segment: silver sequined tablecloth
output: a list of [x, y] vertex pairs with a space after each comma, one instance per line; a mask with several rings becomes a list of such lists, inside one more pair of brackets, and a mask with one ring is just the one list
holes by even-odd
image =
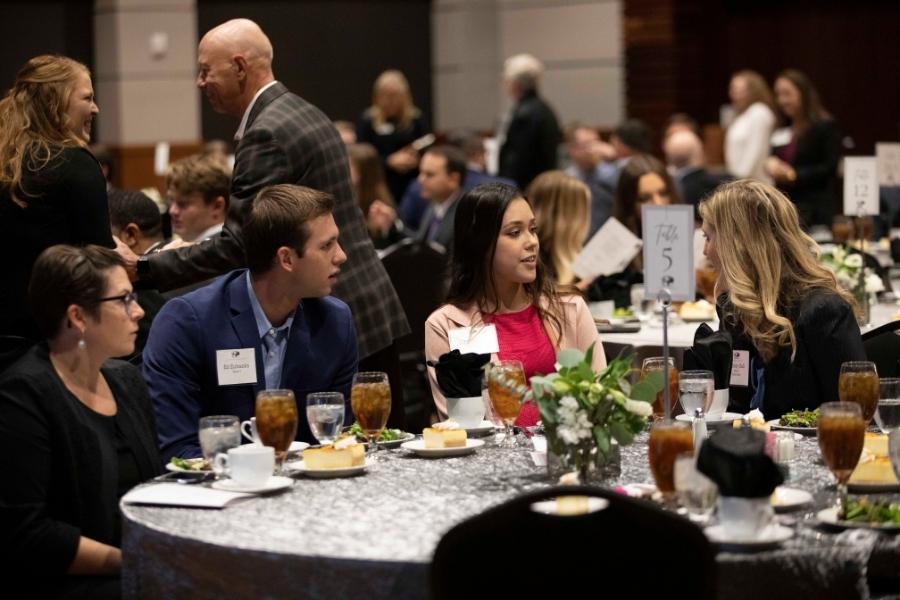
[[[253, 498], [220, 511], [123, 505], [123, 590], [126, 597], [160, 598], [340, 598], [363, 595], [368, 598], [426, 598], [428, 564], [441, 535], [459, 522], [522, 493], [551, 484], [544, 468], [535, 467], [528, 452], [503, 450], [489, 444], [470, 456], [440, 459], [418, 459], [402, 450], [382, 451], [379, 464], [360, 477], [324, 480], [298, 478], [290, 490], [273, 496]], [[796, 535], [779, 549], [752, 554], [720, 553], [718, 557], [720, 598], [868, 598], [866, 575], [900, 577], [900, 537], [861, 531], [839, 533], [818, 528], [814, 517], [815, 509], [828, 505], [833, 495], [829, 473], [820, 463], [815, 437], [799, 441], [788, 484], [815, 492], [817, 506], [782, 518], [782, 523], [794, 527]], [[646, 433], [622, 451], [622, 471], [616, 483], [651, 482], [646, 455]], [[523, 557], [540, 554], [538, 549], [522, 549]]]

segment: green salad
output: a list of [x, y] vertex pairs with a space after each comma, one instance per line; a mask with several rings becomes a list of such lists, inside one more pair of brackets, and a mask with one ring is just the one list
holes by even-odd
[[[386, 428], [382, 430], [378, 442], [394, 441], [403, 437], [404, 433], [399, 429], [392, 429]], [[355, 436], [361, 441], [368, 441], [367, 437], [363, 431], [358, 421], [356, 421], [349, 427], [349, 432]]]
[[616, 307], [613, 312], [613, 317], [621, 318], [634, 317], [634, 312], [630, 308], [620, 307]]
[[812, 410], [797, 410], [786, 413], [779, 419], [779, 425], [787, 427], [805, 427], [816, 428], [819, 416], [819, 408]]
[[848, 498], [847, 503], [846, 514], [843, 520], [854, 522], [859, 522], [877, 524], [896, 524], [900, 525], [900, 504], [896, 503], [890, 503], [886, 501], [872, 501], [865, 497], [856, 499]]
[[172, 457], [170, 463], [176, 467], [189, 471], [200, 471], [209, 470], [210, 468], [209, 462], [204, 458], [197, 458], [185, 459], [178, 457]]

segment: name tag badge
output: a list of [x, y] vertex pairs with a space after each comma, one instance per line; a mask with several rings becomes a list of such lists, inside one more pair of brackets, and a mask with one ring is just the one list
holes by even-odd
[[451, 350], [458, 350], [462, 353], [493, 354], [499, 352], [499, 344], [496, 331], [496, 327], [492, 324], [476, 328], [468, 327], [453, 329], [449, 331], [449, 344]]
[[216, 350], [216, 361], [218, 381], [219, 386], [253, 384], [257, 383], [257, 376], [255, 354], [255, 348], [244, 348], [240, 349]]
[[733, 351], [733, 359], [730, 383], [731, 386], [747, 387], [749, 384], [749, 378], [750, 364], [749, 351]]

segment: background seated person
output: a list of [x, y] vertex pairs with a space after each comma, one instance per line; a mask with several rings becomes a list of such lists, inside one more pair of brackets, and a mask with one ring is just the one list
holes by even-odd
[[[196, 243], [219, 233], [223, 227], [228, 208], [228, 203], [231, 175], [226, 163], [214, 157], [195, 155], [171, 163], [166, 175], [167, 197], [173, 233], [179, 236], [183, 242]], [[181, 246], [176, 244], [172, 248]]]
[[[632, 157], [625, 165], [619, 177], [613, 209], [613, 216], [638, 237], [642, 238], [641, 207], [645, 204], [660, 206], [680, 203], [680, 198], [670, 176], [661, 162], [652, 156], [644, 154]], [[607, 276], [599, 276], [589, 283], [580, 282], [579, 287], [586, 286], [588, 300], [592, 301], [613, 300], [616, 307], [628, 307], [630, 303], [630, 289], [632, 285], [643, 283], [643, 272], [642, 255], [640, 252], [622, 272]]]
[[6, 458], [0, 466], [0, 570], [9, 589], [27, 590], [35, 598], [64, 597], [106, 598], [119, 596], [121, 522], [118, 509], [119, 498], [130, 488], [162, 472], [157, 446], [153, 409], [144, 381], [136, 367], [109, 358], [131, 353], [142, 309], [138, 306], [121, 258], [115, 251], [97, 246], [76, 247], [58, 245], [47, 248], [36, 260], [29, 285], [28, 302], [46, 341], [32, 347], [0, 377], [0, 450]]
[[540, 256], [548, 275], [558, 285], [570, 285], [575, 283], [576, 278], [572, 270], [572, 265], [578, 253], [582, 250], [586, 232], [589, 226], [590, 205], [590, 191], [585, 183], [558, 170], [544, 172], [532, 181], [527, 190], [527, 196], [534, 209], [540, 242]]
[[[555, 371], [556, 354], [559, 349], [574, 347], [584, 351], [594, 343], [593, 369], [600, 369], [606, 365], [605, 355], [592, 317], [583, 299], [574, 295], [560, 296], [539, 257], [540, 247], [535, 218], [530, 204], [515, 187], [502, 184], [483, 184], [466, 193], [459, 201], [455, 224], [455, 243], [451, 261], [451, 282], [446, 304], [431, 314], [425, 325], [426, 359], [434, 362], [450, 350], [449, 333], [452, 329], [494, 326], [499, 350], [492, 354], [492, 360], [517, 359], [523, 362], [526, 378]], [[446, 400], [438, 386], [433, 366], [427, 369], [438, 414], [441, 419], [447, 419]], [[534, 403], [525, 404], [516, 423], [522, 426], [534, 425], [540, 418]]]
[[841, 364], [846, 361], [866, 360], [851, 295], [839, 287], [832, 272], [818, 262], [815, 242], [802, 231], [796, 206], [772, 186], [749, 179], [723, 185], [710, 199], [699, 204], [703, 232], [706, 236], [705, 253], [717, 274], [717, 290], [719, 294], [720, 327], [733, 333], [735, 350], [748, 350], [750, 355], [749, 404], [746, 393], [737, 395], [733, 385], [729, 410], [745, 411], [758, 407], [768, 419], [774, 419], [791, 410], [817, 408], [821, 403], [839, 400], [838, 385]]
[[[255, 199], [243, 230], [248, 269], [238, 269], [215, 280], [208, 286], [167, 302], [154, 321], [144, 355], [143, 369], [157, 411], [162, 458], [200, 456], [198, 421], [203, 415], [232, 414], [246, 420], [254, 415], [256, 392], [266, 389], [291, 389], [300, 404], [298, 439], [315, 443], [302, 407], [308, 392], [341, 391], [349, 404], [351, 380], [357, 369], [358, 356], [356, 335], [349, 307], [329, 295], [346, 257], [337, 240], [339, 232], [332, 216], [334, 198], [328, 194], [299, 186], [284, 184], [264, 188]], [[252, 368], [226, 372], [225, 363], [236, 350], [247, 355]]]
[[347, 146], [351, 181], [361, 210], [365, 218], [368, 232], [376, 249], [384, 249], [404, 238], [402, 221], [397, 219], [394, 200], [387, 187], [382, 162], [375, 148], [370, 144], [365, 143], [361, 144], [354, 143]]

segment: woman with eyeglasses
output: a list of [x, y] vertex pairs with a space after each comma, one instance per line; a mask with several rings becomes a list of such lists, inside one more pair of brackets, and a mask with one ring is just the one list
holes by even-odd
[[117, 597], [119, 590], [121, 526], [117, 503], [127, 490], [161, 472], [153, 408], [142, 374], [133, 365], [110, 358], [132, 353], [142, 312], [120, 257], [112, 250], [96, 246], [80, 248], [56, 244], [43, 252], [35, 263], [28, 291], [28, 303], [46, 341], [32, 347], [0, 376], [0, 457], [0, 480], [0, 573], [11, 588], [26, 589], [35, 597]]
[[[110, 229], [106, 182], [98, 162], [88, 149], [94, 117], [99, 113], [89, 71], [83, 64], [64, 56], [42, 55], [28, 60], [18, 72], [14, 83], [0, 104], [0, 250], [5, 262], [0, 277], [0, 336], [15, 336], [36, 342], [41, 338], [26, 304], [26, 290], [34, 261], [43, 250], [55, 244], [95, 244], [115, 248]], [[4, 338], [0, 343], [3, 349], [13, 341]]]

